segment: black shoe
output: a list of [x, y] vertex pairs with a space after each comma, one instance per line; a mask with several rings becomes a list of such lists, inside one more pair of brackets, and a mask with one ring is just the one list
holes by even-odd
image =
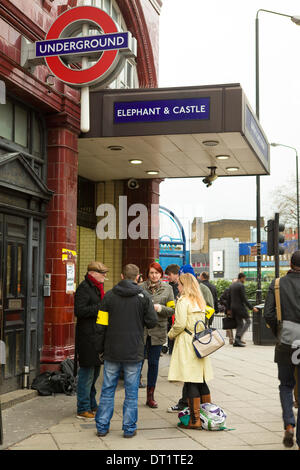
[[285, 431], [284, 437], [283, 439], [283, 443], [285, 447], [290, 448], [294, 446], [294, 429], [292, 425], [288, 425]]
[[97, 431], [97, 437], [105, 437], [109, 432], [109, 430], [102, 432]]
[[239, 340], [235, 340], [233, 344], [234, 347], [245, 347], [246, 345]]
[[124, 431], [123, 437], [126, 438], [130, 438], [134, 437], [137, 433], [136, 429], [134, 432], [129, 434], [125, 434], [125, 433]]

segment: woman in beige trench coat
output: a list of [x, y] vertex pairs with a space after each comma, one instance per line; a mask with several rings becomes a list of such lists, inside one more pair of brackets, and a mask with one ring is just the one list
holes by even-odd
[[[193, 333], [195, 323], [199, 320], [205, 321], [205, 309], [206, 305], [197, 281], [190, 273], [180, 275], [178, 286], [180, 297], [176, 305], [175, 316], [175, 322], [168, 334], [169, 338], [175, 340], [169, 368], [168, 381], [181, 381], [186, 382], [188, 402], [191, 416], [189, 424], [186, 426], [180, 423], [180, 427], [192, 429], [201, 429], [200, 412], [200, 403], [211, 402], [210, 392], [206, 382], [212, 379], [213, 375], [210, 359], [211, 358], [207, 357], [200, 359], [196, 356], [192, 343], [192, 336], [185, 331], [185, 328]], [[204, 328], [203, 324], [197, 324], [197, 332]]]

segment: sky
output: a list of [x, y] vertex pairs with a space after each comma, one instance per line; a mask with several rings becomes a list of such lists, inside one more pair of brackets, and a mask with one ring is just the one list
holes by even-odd
[[[200, 0], [164, 0], [160, 18], [160, 38], [159, 87], [168, 87], [240, 83], [252, 107], [255, 111], [255, 21], [257, 10], [264, 9], [300, 17], [300, 2], [295, 0], [212, 0], [208, 2]], [[300, 27], [289, 18], [269, 13], [259, 12], [260, 92], [260, 122], [269, 142], [275, 142], [294, 147], [300, 152]], [[204, 221], [217, 220], [222, 218], [241, 219], [256, 219], [256, 177], [230, 177], [218, 178], [208, 189], [202, 182], [203, 178], [183, 179], [167, 179], [160, 184], [160, 204], [172, 210], [179, 218], [184, 227], [188, 230], [188, 221], [196, 217], [203, 217]], [[267, 218], [271, 218], [276, 210], [273, 203], [274, 194], [281, 185], [289, 184], [296, 189], [295, 176], [296, 154], [294, 150], [281, 147], [271, 147], [270, 153], [271, 165], [271, 176], [261, 176], [261, 215]]]

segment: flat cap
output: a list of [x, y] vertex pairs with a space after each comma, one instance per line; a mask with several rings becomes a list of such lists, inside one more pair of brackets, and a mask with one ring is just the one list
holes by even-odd
[[102, 263], [97, 261], [93, 261], [91, 262], [90, 262], [87, 268], [87, 271], [92, 271], [96, 272], [105, 273], [109, 271], [109, 269]]

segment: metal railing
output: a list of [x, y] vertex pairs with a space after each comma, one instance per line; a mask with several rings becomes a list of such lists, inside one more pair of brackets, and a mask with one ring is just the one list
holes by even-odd
[[[216, 313], [218, 314], [214, 314], [214, 317], [212, 325], [213, 328], [222, 329], [222, 318], [226, 317], [225, 316], [225, 315], [221, 313], [222, 314]], [[253, 330], [253, 321], [251, 313], [250, 316], [251, 323], [247, 331], [250, 332], [254, 331]]]

